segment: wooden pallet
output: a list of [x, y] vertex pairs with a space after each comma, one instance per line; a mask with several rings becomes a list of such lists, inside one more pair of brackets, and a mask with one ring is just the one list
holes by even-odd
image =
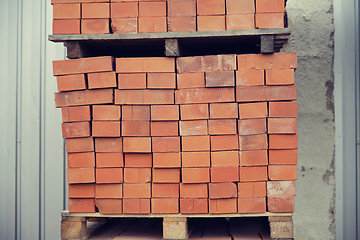
[[272, 240], [289, 240], [293, 239], [293, 230], [292, 213], [270, 213], [248, 214], [194, 214], [190, 215], [174, 214], [159, 214], [137, 215], [128, 214], [114, 215], [106, 215], [98, 213], [70, 213], [67, 211], [62, 211], [61, 234], [61, 240], [85, 240], [89, 238], [89, 232], [87, 232], [87, 222], [92, 220], [101, 221], [108, 218], [163, 218], [163, 240], [183, 240], [188, 239], [188, 228], [187, 223], [189, 218], [232, 218], [267, 217], [270, 227], [270, 236]]

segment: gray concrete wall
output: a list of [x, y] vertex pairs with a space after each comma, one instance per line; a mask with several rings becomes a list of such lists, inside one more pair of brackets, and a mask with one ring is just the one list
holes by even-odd
[[287, 7], [289, 26], [293, 30], [289, 43], [281, 50], [285, 52], [298, 51], [298, 68], [295, 74], [299, 106], [298, 127], [299, 146], [298, 153], [298, 172], [296, 206], [296, 210], [294, 215], [295, 239], [304, 240], [309, 239], [326, 240], [335, 239], [335, 175], [334, 102], [333, 94], [334, 86], [334, 76], [333, 72], [334, 56], [333, 0], [288, 0]]

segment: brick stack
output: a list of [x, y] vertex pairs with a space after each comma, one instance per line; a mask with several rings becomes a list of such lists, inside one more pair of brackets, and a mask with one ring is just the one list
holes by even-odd
[[269, 55], [252, 54], [246, 55], [221, 55], [174, 58], [117, 58], [115, 64], [112, 57], [101, 57], [54, 61], [54, 74], [57, 78], [59, 92], [55, 94], [56, 106], [62, 108], [63, 123], [62, 127], [68, 155], [69, 211], [74, 212], [98, 212], [106, 214], [163, 214], [168, 213], [201, 214], [277, 212], [294, 212], [294, 205], [297, 153], [296, 119], [297, 115], [296, 90], [294, 83], [294, 71], [296, 67], [296, 53], [277, 53]]
[[120, 33], [142, 33], [165, 32], [211, 31], [256, 29], [279, 28], [284, 28], [285, 0], [52, 0], [53, 8], [53, 34], [97, 34]]

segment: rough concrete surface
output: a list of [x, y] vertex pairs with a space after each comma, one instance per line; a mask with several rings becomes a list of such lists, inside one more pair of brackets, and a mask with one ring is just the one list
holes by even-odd
[[294, 51], [298, 52], [298, 69], [295, 76], [296, 81], [299, 106], [298, 129], [299, 146], [298, 151], [298, 172], [296, 206], [294, 217], [295, 239], [304, 240], [309, 239], [326, 240], [335, 239], [335, 158], [334, 153], [335, 149], [334, 130], [334, 103], [333, 95], [334, 77], [333, 72], [334, 52], [333, 0], [287, 0], [287, 7], [289, 27], [293, 30], [289, 41], [281, 51], [287, 52]]

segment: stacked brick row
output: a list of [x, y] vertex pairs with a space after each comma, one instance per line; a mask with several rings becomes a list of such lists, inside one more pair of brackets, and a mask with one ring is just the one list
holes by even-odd
[[252, 54], [248, 55], [222, 55], [173, 58], [117, 58], [114, 64], [113, 57], [101, 57], [54, 61], [54, 74], [57, 78], [59, 92], [55, 94], [56, 107], [62, 107], [63, 129], [68, 159], [69, 212], [98, 212], [106, 214], [162, 214], [166, 213], [201, 214], [277, 212], [294, 212], [294, 205], [297, 153], [296, 119], [297, 115], [296, 90], [294, 83], [294, 71], [296, 67], [296, 53], [277, 53], [269, 55]]
[[52, 0], [53, 8], [53, 34], [97, 34], [120, 33], [136, 33], [169, 32], [210, 31], [256, 29], [279, 28], [284, 28], [285, 0]]

